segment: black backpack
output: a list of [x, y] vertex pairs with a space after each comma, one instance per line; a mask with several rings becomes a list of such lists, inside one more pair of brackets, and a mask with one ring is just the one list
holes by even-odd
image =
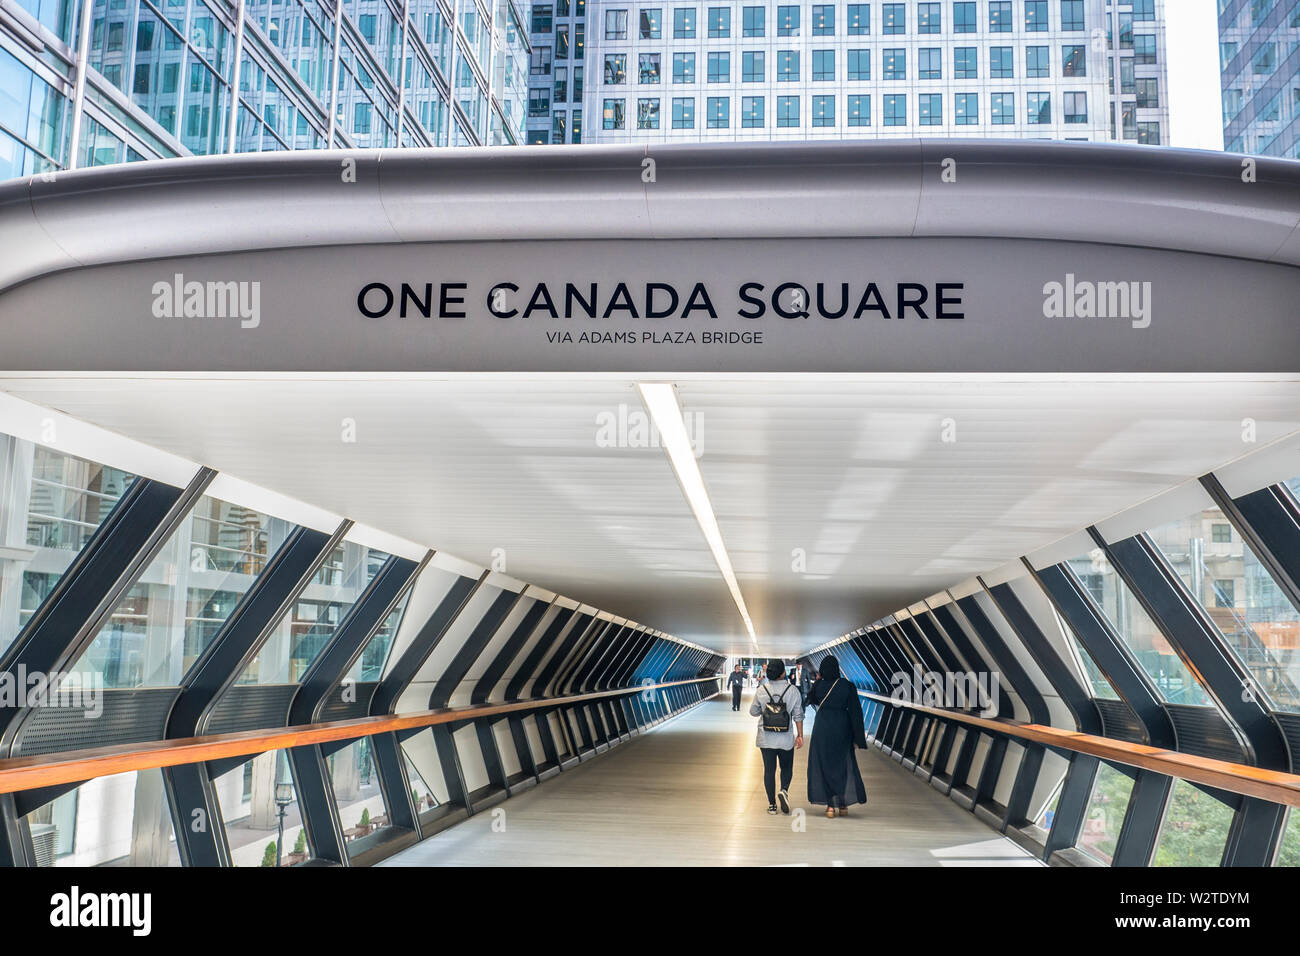
[[784, 699], [785, 691], [789, 690], [792, 685], [788, 684], [780, 697], [773, 699], [769, 690], [769, 702], [763, 705], [761, 714], [762, 718], [762, 729], [767, 732], [778, 733], [788, 733], [790, 729], [790, 714]]

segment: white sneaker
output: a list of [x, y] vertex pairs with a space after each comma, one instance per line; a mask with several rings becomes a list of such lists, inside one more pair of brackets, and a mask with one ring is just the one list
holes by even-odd
[[778, 792], [778, 800], [780, 807], [782, 813], [787, 815], [791, 812], [789, 799], [787, 791], [783, 790]]

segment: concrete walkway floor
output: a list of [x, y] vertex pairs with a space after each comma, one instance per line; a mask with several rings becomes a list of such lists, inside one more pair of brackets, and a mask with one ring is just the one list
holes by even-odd
[[806, 747], [796, 752], [791, 816], [769, 816], [761, 779], [761, 757], [754, 744], [756, 719], [748, 715], [749, 692], [740, 713], [732, 712], [729, 698], [718, 697], [606, 753], [586, 761], [383, 862], [384, 866], [487, 865], [792, 865], [1037, 866], [1041, 863], [875, 749], [857, 755], [870, 802], [850, 809], [850, 816], [831, 820], [806, 802]]

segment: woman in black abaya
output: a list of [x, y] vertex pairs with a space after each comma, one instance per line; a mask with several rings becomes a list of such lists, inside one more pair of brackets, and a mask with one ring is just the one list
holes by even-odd
[[864, 785], [857, 767], [854, 747], [867, 748], [862, 712], [855, 686], [841, 677], [837, 658], [828, 655], [819, 665], [820, 676], [809, 693], [808, 704], [817, 707], [808, 760], [808, 781], [809, 803], [827, 805], [826, 817], [845, 816], [849, 805], [867, 802]]

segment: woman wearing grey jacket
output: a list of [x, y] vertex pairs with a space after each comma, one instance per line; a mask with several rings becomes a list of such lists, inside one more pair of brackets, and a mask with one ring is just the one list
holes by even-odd
[[[788, 791], [793, 775], [793, 750], [803, 745], [803, 706], [799, 689], [785, 678], [783, 661], [774, 658], [766, 664], [766, 679], [757, 690], [749, 713], [760, 718], [757, 730], [756, 742], [762, 755], [764, 783], [769, 803], [768, 814], [791, 813]], [[783, 733], [765, 729], [764, 708], [770, 705], [784, 703], [789, 718], [787, 728]], [[779, 764], [780, 770], [780, 790], [776, 788], [776, 771]]]

